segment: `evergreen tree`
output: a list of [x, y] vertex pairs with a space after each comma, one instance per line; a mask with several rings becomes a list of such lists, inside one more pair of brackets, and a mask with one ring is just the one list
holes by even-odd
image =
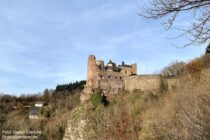
[[210, 53], [210, 42], [206, 49], [206, 53]]
[[46, 104], [49, 102], [50, 94], [48, 89], [45, 89], [43, 95], [43, 100], [45, 103]]

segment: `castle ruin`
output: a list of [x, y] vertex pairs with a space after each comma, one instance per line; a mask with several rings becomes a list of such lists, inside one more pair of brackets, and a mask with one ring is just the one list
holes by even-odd
[[121, 91], [126, 90], [131, 91], [135, 89], [146, 90], [157, 90], [159, 89], [160, 81], [160, 76], [158, 75], [137, 75], [137, 64], [133, 64], [129, 65], [122, 62], [122, 64], [118, 65], [110, 60], [106, 65], [105, 65], [104, 61], [100, 60], [96, 60], [96, 58], [94, 55], [90, 55], [88, 58], [87, 73], [87, 79], [85, 87], [84, 92], [81, 96], [81, 101], [84, 101], [88, 99], [93, 92], [94, 90], [99, 88], [102, 89], [104, 95], [107, 96], [111, 94], [116, 94], [120, 92]]

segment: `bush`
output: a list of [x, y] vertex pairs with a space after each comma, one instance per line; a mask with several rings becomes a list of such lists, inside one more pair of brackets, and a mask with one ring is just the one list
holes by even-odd
[[44, 109], [43, 107], [42, 107], [38, 109], [38, 115], [43, 115], [45, 110]]
[[168, 85], [167, 81], [163, 78], [161, 78], [160, 83], [160, 93], [163, 94], [167, 93], [168, 89]]
[[50, 118], [52, 114], [51, 110], [48, 108], [44, 111], [44, 116], [48, 118]]
[[102, 98], [101, 93], [102, 91], [98, 89], [97, 89], [93, 95], [91, 97], [91, 101], [92, 105], [96, 108], [103, 103], [103, 101], [102, 103], [103, 97]]
[[166, 77], [170, 77], [183, 75], [185, 72], [185, 63], [181, 61], [179, 62], [180, 61], [176, 61], [174, 62], [173, 62], [166, 67], [162, 70], [161, 74]]
[[6, 121], [6, 117], [4, 116], [0, 116], [0, 123], [2, 123]]
[[111, 139], [129, 140], [129, 139], [133, 140], [138, 139], [138, 133], [141, 129], [141, 116], [150, 105], [154, 99], [155, 98], [156, 98], [154, 94], [150, 92], [145, 92], [136, 90], [136, 93], [131, 93], [119, 94], [112, 96], [109, 97], [110, 102], [109, 106], [105, 108], [105, 107], [99, 105], [93, 112], [88, 114], [89, 119], [91, 123], [88, 124], [91, 126], [89, 130], [91, 129], [93, 133], [93, 137], [89, 138], [90, 139], [99, 139], [104, 140], [108, 139], [113, 140]]
[[192, 77], [188, 76], [189, 77], [183, 77], [179, 82], [177, 90], [172, 94], [166, 96], [158, 101], [156, 105], [150, 108], [143, 114], [142, 127], [141, 131], [139, 133], [139, 139], [146, 140], [156, 140], [160, 139], [172, 140], [184, 139], [185, 140], [206, 140], [210, 138], [210, 122], [210, 117], [209, 100], [210, 102], [209, 90], [210, 78], [209, 73], [204, 73], [201, 77], [201, 83], [193, 84]]
[[206, 49], [206, 54], [209, 53], [210, 53], [210, 42]]
[[67, 106], [69, 110], [71, 110], [77, 106], [80, 102], [80, 93], [76, 93], [74, 94], [70, 94], [67, 101]]
[[202, 58], [203, 58], [203, 63], [204, 67], [209, 68], [210, 66], [210, 53], [206, 53]]
[[200, 73], [203, 67], [202, 62], [200, 59], [196, 59], [191, 62], [187, 64], [187, 68], [188, 72], [192, 74], [199, 73]]
[[188, 74], [189, 72], [197, 82], [198, 81], [200, 80], [201, 72], [204, 67], [203, 62], [201, 58], [198, 58], [192, 61], [193, 62], [188, 63], [186, 67], [187, 67]]
[[65, 131], [64, 127], [60, 124], [56, 125], [57, 130], [56, 134], [58, 135], [56, 135], [58, 140], [62, 140], [64, 135]]

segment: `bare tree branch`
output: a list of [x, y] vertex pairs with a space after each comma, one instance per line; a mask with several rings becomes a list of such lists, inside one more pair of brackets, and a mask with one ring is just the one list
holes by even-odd
[[141, 7], [140, 12], [140, 16], [141, 16], [147, 19], [151, 19], [155, 20], [164, 19], [163, 25], [164, 24], [166, 28], [166, 29], [170, 29], [173, 25], [174, 22], [178, 16], [179, 15], [185, 13], [189, 13], [192, 15], [193, 19], [189, 28], [185, 29], [178, 29], [183, 32], [182, 34], [177, 37], [180, 37], [185, 36], [189, 41], [188, 43], [183, 46], [185, 47], [193, 44], [197, 44], [208, 43], [210, 40], [210, 0], [152, 0], [152, 2], [148, 5], [150, 6]]

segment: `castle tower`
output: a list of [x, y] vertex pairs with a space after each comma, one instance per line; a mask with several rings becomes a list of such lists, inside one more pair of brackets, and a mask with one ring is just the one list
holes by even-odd
[[98, 67], [96, 63], [96, 59], [94, 55], [90, 55], [88, 58], [87, 74], [87, 81], [86, 86], [87, 88], [91, 88], [91, 89], [95, 87], [97, 87], [97, 83], [96, 78], [97, 80]]

